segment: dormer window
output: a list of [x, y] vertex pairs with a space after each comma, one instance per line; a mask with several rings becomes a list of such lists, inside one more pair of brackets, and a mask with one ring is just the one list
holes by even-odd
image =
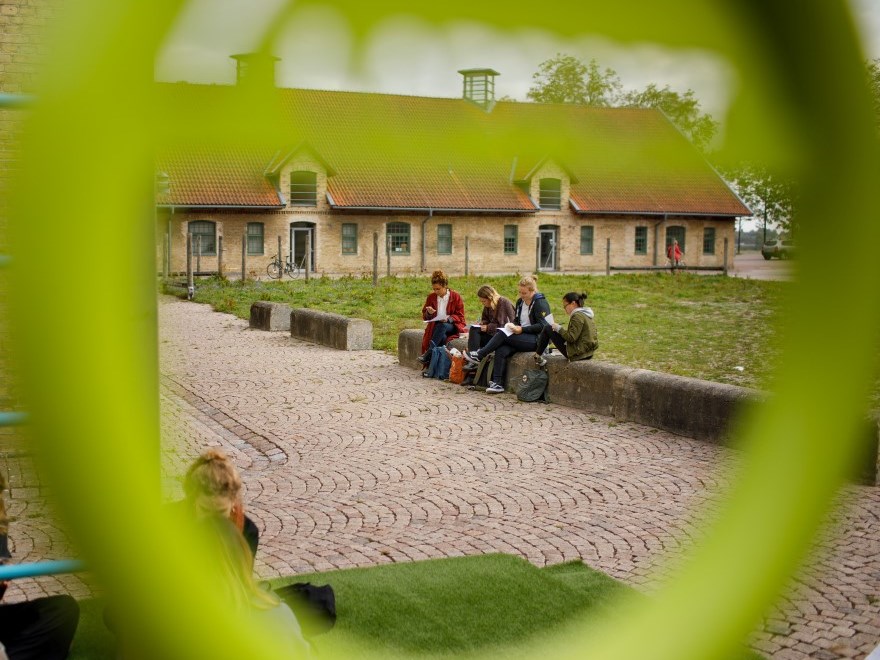
[[561, 180], [553, 178], [541, 178], [539, 184], [539, 204], [541, 209], [546, 210], [561, 210]]
[[290, 191], [289, 202], [291, 206], [308, 206], [313, 207], [317, 206], [317, 176], [315, 172], [307, 171], [292, 171], [290, 174]]

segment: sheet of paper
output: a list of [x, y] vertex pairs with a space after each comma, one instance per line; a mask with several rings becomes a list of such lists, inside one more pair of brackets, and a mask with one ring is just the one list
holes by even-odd
[[440, 317], [434, 317], [434, 318], [427, 320], [424, 321], [424, 323], [428, 323], [440, 321], [445, 321], [445, 319], [441, 319]]
[[547, 324], [552, 326], [555, 322], [554, 318], [552, 313], [547, 315], [544, 319]]

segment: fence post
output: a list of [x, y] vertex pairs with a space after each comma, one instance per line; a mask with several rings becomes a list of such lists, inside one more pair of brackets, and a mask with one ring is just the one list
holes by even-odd
[[202, 273], [200, 261], [202, 250], [202, 246], [201, 235], [197, 233], [195, 242], [196, 262], [196, 272]]
[[538, 273], [540, 270], [540, 244], [541, 240], [539, 235], [536, 238], [536, 260], [535, 273]]
[[389, 235], [386, 240], [386, 260], [387, 264], [386, 265], [387, 271], [386, 275], [390, 278], [391, 272], [391, 238]]
[[310, 229], [307, 235], [306, 248], [306, 252], [304, 261], [305, 271], [305, 280], [307, 283], [310, 279], [311, 261], [312, 257], [311, 244], [312, 233]]
[[247, 244], [246, 236], [243, 234], [242, 240], [241, 263], [241, 281], [244, 282], [247, 278], [246, 262]]
[[168, 280], [170, 272], [171, 250], [170, 230], [171, 220], [169, 219], [165, 234], [165, 244], [164, 255], [165, 257], [163, 267], [163, 278]]
[[729, 242], [727, 236], [724, 239], [724, 256], [723, 269], [723, 273], [726, 277], [728, 274], [728, 256]]
[[[284, 271], [284, 261], [281, 249], [282, 240], [280, 234], [277, 238], [277, 249], [278, 259], [281, 266], [280, 270], [279, 279], [283, 279]], [[292, 258], [292, 250], [291, 252], [291, 260]]]
[[607, 237], [606, 242], [606, 275], [610, 275], [610, 265], [611, 243], [611, 239]]
[[469, 236], [465, 236], [465, 263], [464, 274], [466, 278], [469, 274]]
[[186, 264], [187, 276], [188, 298], [191, 299], [194, 291], [194, 285], [192, 263], [192, 255], [193, 247], [192, 234], [187, 231], [186, 248]]
[[378, 232], [373, 232], [373, 274], [373, 286], [376, 287], [378, 286]]
[[218, 236], [218, 276], [223, 279], [223, 236]]

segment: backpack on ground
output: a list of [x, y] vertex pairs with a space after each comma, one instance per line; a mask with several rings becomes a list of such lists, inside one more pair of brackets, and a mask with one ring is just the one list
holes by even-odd
[[473, 381], [471, 386], [475, 388], [483, 388], [488, 387], [494, 364], [495, 355], [493, 353], [483, 358], [482, 358], [473, 374]]
[[427, 371], [427, 377], [432, 378], [437, 378], [441, 380], [445, 380], [449, 378], [451, 363], [450, 357], [444, 345], [432, 348], [431, 357]]
[[547, 371], [540, 369], [531, 369], [524, 372], [517, 386], [516, 391], [518, 400], [526, 402], [535, 402], [533, 401], [549, 402], [549, 398], [547, 394], [547, 389], [549, 378]]
[[455, 384], [462, 384], [465, 378], [465, 374], [463, 369], [464, 363], [464, 357], [459, 354], [450, 356], [451, 364], [449, 374], [449, 382]]

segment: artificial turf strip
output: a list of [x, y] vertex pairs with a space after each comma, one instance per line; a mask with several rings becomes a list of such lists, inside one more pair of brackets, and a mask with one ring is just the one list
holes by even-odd
[[[516, 556], [493, 554], [395, 564], [288, 577], [271, 581], [274, 588], [300, 581], [332, 585], [336, 594], [337, 624], [331, 631], [312, 640], [318, 652], [339, 657], [357, 657], [357, 649], [372, 650], [385, 658], [480, 656], [512, 658], [539, 648], [542, 636], [561, 630], [578, 616], [612, 614], [620, 597], [643, 597], [629, 587], [577, 561], [539, 569]], [[81, 601], [82, 617], [70, 660], [112, 659], [112, 639], [103, 627], [99, 600]], [[758, 660], [762, 657], [746, 651], [735, 658]]]

